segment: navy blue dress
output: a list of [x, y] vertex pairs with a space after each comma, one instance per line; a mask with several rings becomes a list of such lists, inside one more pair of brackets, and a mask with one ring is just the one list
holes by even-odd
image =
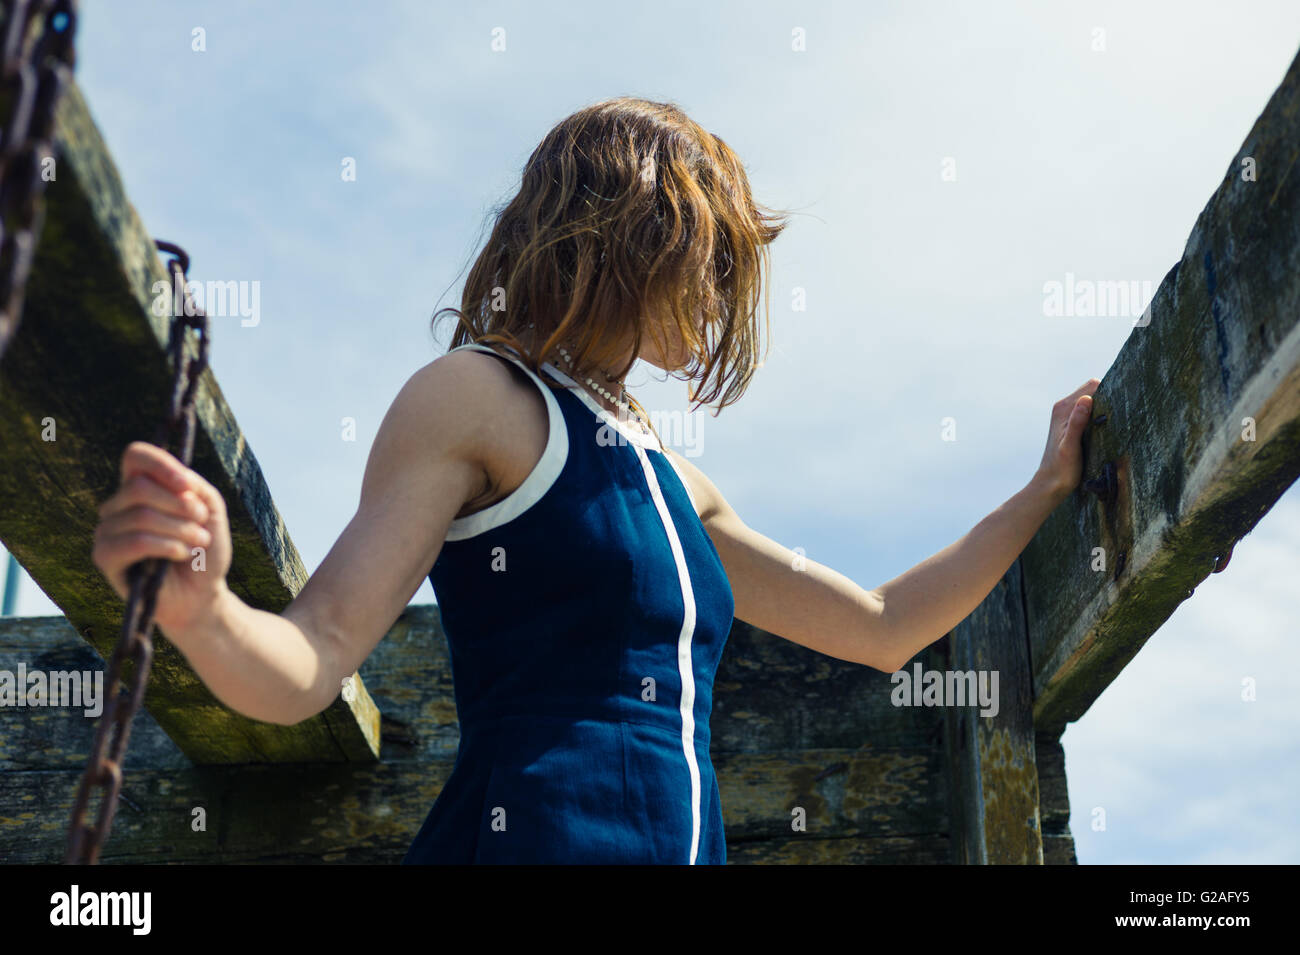
[[713, 678], [733, 619], [733, 596], [723, 566], [675, 466], [652, 436], [605, 410], [588, 392], [549, 362], [542, 369], [565, 388], [553, 390], [514, 356], [470, 344], [521, 367], [544, 394], [551, 428], [543, 457], [518, 490], [482, 511], [454, 520], [430, 576], [448, 642], [461, 740], [453, 770], [405, 856], [404, 863], [528, 863], [721, 864], [726, 854], [720, 798], [709, 750]]

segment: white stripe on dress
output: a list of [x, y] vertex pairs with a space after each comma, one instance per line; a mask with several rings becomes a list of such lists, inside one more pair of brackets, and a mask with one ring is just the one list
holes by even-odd
[[669, 512], [653, 467], [645, 451], [639, 445], [634, 447], [643, 467], [649, 488], [668, 537], [677, 568], [684, 606], [683, 624], [679, 636], [677, 658], [682, 687], [680, 708], [682, 719], [682, 741], [691, 781], [692, 834], [689, 859], [689, 864], [695, 864], [699, 844], [701, 787], [700, 774], [694, 746], [695, 724], [693, 710], [695, 695], [692, 649], [691, 645], [696, 618], [696, 609], [691, 582], [682, 547], [673, 521]]
[[653, 435], [639, 433], [600, 405], [586, 390], [548, 361], [542, 367], [562, 383], [572, 388], [581, 401], [605, 424], [615, 429], [635, 451], [642, 465], [648, 486], [667, 535], [677, 568], [684, 606], [683, 622], [678, 643], [678, 664], [682, 687], [681, 704], [683, 749], [691, 780], [692, 836], [688, 864], [695, 864], [698, 852], [701, 818], [701, 779], [694, 744], [695, 724], [693, 710], [695, 691], [693, 668], [692, 641], [696, 618], [696, 605], [682, 546], [647, 450], [665, 453], [665, 458], [676, 473], [694, 509], [694, 499], [680, 472]]

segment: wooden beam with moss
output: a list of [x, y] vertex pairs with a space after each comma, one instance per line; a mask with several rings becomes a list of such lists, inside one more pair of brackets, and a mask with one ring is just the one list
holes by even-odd
[[990, 719], [959, 709], [949, 714], [948, 771], [951, 784], [954, 850], [959, 862], [1073, 863], [1061, 736], [1066, 724], [1079, 718], [1195, 587], [1217, 567], [1300, 474], [1300, 59], [1298, 55], [1230, 164], [1218, 189], [1196, 221], [1182, 258], [1164, 279], [1096, 393], [1092, 422], [1085, 436], [1085, 477], [1089, 482], [1055, 510], [990, 596], [947, 637], [950, 669], [1000, 671], [1003, 691], [999, 715]]
[[1028, 641], [1025, 633], [1020, 570], [1018, 561], [977, 610], [949, 637], [945, 676], [965, 699], [948, 701], [946, 747], [955, 858], [960, 864], [1043, 864], [1044, 858]]
[[[155, 283], [170, 281], [152, 241], [127, 198], [110, 155], [76, 86], [70, 86], [59, 104], [56, 130], [57, 178], [48, 184], [45, 225], [29, 282], [23, 319], [0, 364], [0, 539], [84, 638], [107, 660], [120, 633], [124, 606], [90, 560], [98, 505], [116, 489], [121, 451], [134, 439], [150, 440], [167, 406], [171, 373], [166, 351], [169, 315], [154, 315]], [[209, 691], [180, 654], [156, 629], [156, 649], [144, 705], [193, 763], [373, 761], [378, 755], [379, 713], [358, 678], [353, 700], [339, 698], [319, 716], [289, 727], [252, 720], [225, 707]], [[279, 613], [306, 582], [307, 574], [276, 509], [257, 463], [210, 369], [203, 373], [196, 401], [197, 421], [193, 466], [223, 493], [230, 516], [235, 558], [228, 579], [232, 591], [253, 607]]]
[[1298, 55], [1229, 165], [1219, 186], [1196, 221], [1183, 254], [1159, 286], [1146, 316], [1135, 326], [1096, 394], [1093, 422], [1086, 437], [1085, 477], [1100, 478], [1109, 465], [1117, 481], [1113, 501], [1081, 489], [1052, 514], [1022, 555], [1026, 616], [1034, 668], [1034, 716], [1038, 731], [1059, 734], [1068, 722], [1077, 721], [1148, 639], [1194, 591], [1300, 475], [1300, 59]]

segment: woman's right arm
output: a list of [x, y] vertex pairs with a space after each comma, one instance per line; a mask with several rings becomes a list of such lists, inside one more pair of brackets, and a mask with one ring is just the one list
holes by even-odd
[[[260, 721], [291, 725], [318, 714], [338, 696], [344, 678], [354, 673], [395, 621], [432, 568], [455, 514], [486, 486], [484, 424], [506, 401], [497, 360], [469, 351], [443, 356], [416, 372], [401, 389], [380, 426], [366, 466], [358, 509], [324, 560], [289, 606], [279, 615], [251, 608], [229, 590], [225, 580], [231, 557], [228, 521], [220, 492], [169, 453], [145, 442], [134, 442], [123, 452], [121, 489], [101, 507], [93, 558], [120, 597], [126, 599], [126, 569], [142, 557], [161, 556], [171, 560], [155, 610], [155, 621], [218, 699], [236, 711]], [[197, 570], [190, 564], [193, 547], [206, 548], [206, 568]]]

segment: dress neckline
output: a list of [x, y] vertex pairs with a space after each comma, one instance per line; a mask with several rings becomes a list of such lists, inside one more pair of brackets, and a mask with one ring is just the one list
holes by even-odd
[[550, 362], [544, 362], [541, 367], [559, 382], [573, 391], [585, 407], [595, 414], [600, 421], [614, 429], [630, 443], [648, 450], [663, 451], [663, 447], [653, 432], [645, 433], [623, 420], [599, 404], [589, 392], [568, 375]]

